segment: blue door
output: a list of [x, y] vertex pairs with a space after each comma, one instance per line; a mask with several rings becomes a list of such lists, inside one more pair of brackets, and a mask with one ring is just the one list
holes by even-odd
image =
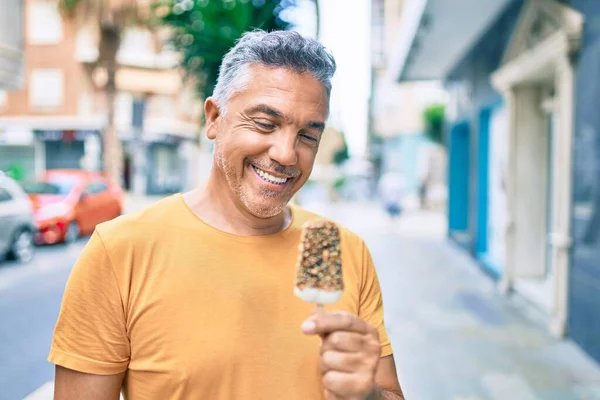
[[465, 248], [469, 247], [468, 219], [469, 211], [469, 156], [469, 130], [470, 132], [469, 122], [460, 122], [453, 126], [450, 132], [449, 149], [449, 187], [448, 212], [449, 234], [452, 239]]
[[505, 233], [507, 216], [506, 203], [506, 176], [508, 164], [508, 155], [507, 151], [508, 137], [507, 115], [504, 105], [500, 102], [494, 105], [481, 110], [479, 116], [477, 186], [477, 218], [475, 242], [475, 255], [485, 270], [498, 279], [504, 271]]
[[478, 153], [477, 154], [478, 159], [477, 170], [477, 228], [475, 240], [475, 248], [476, 256], [481, 260], [487, 252], [488, 244], [488, 221], [489, 171], [489, 145], [491, 108], [485, 108], [480, 112], [479, 119]]

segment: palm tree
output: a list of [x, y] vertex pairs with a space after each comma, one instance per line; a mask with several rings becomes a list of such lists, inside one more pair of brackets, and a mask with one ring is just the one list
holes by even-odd
[[58, 7], [64, 17], [73, 21], [82, 26], [91, 26], [97, 30], [99, 40], [98, 47], [98, 58], [94, 66], [105, 70], [107, 78], [104, 88], [107, 102], [107, 125], [103, 134], [104, 156], [104, 170], [116, 183], [121, 183], [123, 163], [121, 145], [116, 130], [114, 118], [114, 111], [116, 91], [117, 54], [119, 50], [123, 33], [127, 27], [134, 24], [147, 26], [150, 6], [149, 0], [58, 0]]

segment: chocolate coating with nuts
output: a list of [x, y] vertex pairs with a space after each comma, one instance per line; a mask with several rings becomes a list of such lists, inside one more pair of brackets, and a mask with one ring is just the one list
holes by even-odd
[[311, 288], [327, 291], [339, 291], [343, 290], [343, 280], [339, 230], [336, 224], [330, 221], [318, 220], [320, 221], [310, 221], [303, 226], [302, 238], [299, 248], [300, 252], [297, 267], [296, 285], [298, 289]]

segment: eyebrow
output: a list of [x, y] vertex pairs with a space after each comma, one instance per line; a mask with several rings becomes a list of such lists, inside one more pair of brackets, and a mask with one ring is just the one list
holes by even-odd
[[322, 122], [311, 121], [306, 125], [309, 127], [314, 129], [318, 129], [322, 131], [325, 129], [325, 124]]
[[[259, 104], [250, 108], [245, 111], [250, 114], [257, 113], [263, 113], [274, 117], [283, 119], [285, 116], [282, 112], [275, 109], [267, 105], [263, 104]], [[325, 130], [325, 123], [316, 121], [310, 121], [305, 125], [308, 127], [314, 129]]]
[[281, 112], [269, 106], [263, 104], [259, 104], [259, 105], [254, 106], [246, 110], [247, 113], [257, 113], [259, 112], [279, 118], [283, 118], [284, 114]]

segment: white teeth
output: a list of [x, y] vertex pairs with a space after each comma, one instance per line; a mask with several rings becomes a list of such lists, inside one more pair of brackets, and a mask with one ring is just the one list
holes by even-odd
[[253, 166], [253, 167], [258, 174], [264, 179], [272, 183], [277, 184], [283, 184], [287, 182], [287, 178], [282, 178], [274, 176], [258, 168]]

